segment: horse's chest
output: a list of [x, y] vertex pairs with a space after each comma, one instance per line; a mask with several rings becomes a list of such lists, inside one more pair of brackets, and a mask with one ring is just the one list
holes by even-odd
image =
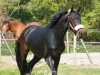
[[49, 50], [51, 54], [52, 55], [57, 56], [55, 55], [62, 54], [62, 52], [63, 52], [65, 48], [64, 44], [55, 44], [57, 45], [53, 47], [49, 47]]

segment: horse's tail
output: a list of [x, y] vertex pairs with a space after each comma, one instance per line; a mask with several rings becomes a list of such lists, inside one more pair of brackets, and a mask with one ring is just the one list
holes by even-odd
[[16, 54], [16, 59], [17, 61], [17, 57], [20, 57], [20, 45], [18, 41], [16, 41], [16, 46], [15, 50]]
[[16, 43], [16, 49], [15, 47], [16, 59], [17, 65], [20, 71], [22, 71], [22, 67], [21, 62], [22, 62], [20, 50], [20, 44], [17, 40]]
[[17, 40], [16, 45], [16, 50], [15, 48], [16, 56], [17, 65], [20, 71], [21, 75], [26, 74], [24, 73], [29, 73], [29, 71], [30, 71], [28, 67], [27, 62], [25, 59], [24, 61], [21, 54], [20, 45], [20, 44]]
[[16, 61], [18, 61], [19, 60], [21, 56], [20, 51], [20, 45], [18, 41], [16, 43], [15, 54], [16, 52]]

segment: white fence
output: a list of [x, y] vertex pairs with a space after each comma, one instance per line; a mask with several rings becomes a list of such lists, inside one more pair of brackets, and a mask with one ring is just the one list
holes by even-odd
[[[67, 32], [66, 41], [65, 41], [67, 53], [70, 53], [70, 49], [71, 51], [72, 49], [75, 54], [75, 50], [81, 52], [78, 50], [84, 49], [81, 41], [77, 41], [76, 39], [78, 38], [75, 36], [73, 37], [73, 41], [71, 40], [70, 42], [69, 37], [70, 39], [69, 34], [69, 32]], [[100, 42], [92, 42], [84, 41], [84, 42], [86, 46], [87, 50], [89, 50], [89, 53], [91, 49], [93, 52], [97, 51], [95, 52], [100, 52], [99, 49], [100, 51]], [[1, 54], [1, 46], [2, 48], [1, 44], [2, 46], [2, 41], [5, 42], [4, 39], [5, 38], [1, 38], [1, 32], [0, 35], [0, 56]], [[10, 41], [15, 41], [15, 39], [5, 39], [5, 40]], [[96, 32], [97, 32], [97, 31], [93, 31]], [[99, 32], [100, 31], [98, 31], [98, 32]]]
[[[65, 52], [69, 54], [70, 53], [74, 53], [74, 62], [76, 65], [76, 61], [77, 55], [76, 54], [77, 52], [81, 52], [82, 54], [84, 51], [87, 56], [90, 62], [91, 64], [92, 62], [91, 58], [88, 53], [88, 51], [89, 53], [91, 49], [92, 51], [90, 52], [100, 52], [99, 49], [100, 51], [100, 42], [83, 42], [81, 38], [80, 41], [77, 41], [77, 38], [74, 34], [73, 39], [73, 41], [70, 41], [69, 39], [69, 35], [67, 31], [67, 36], [66, 37], [67, 41], [65, 41], [66, 48], [67, 52]], [[4, 36], [1, 35], [1, 32], [0, 34], [0, 56], [1, 56], [3, 51], [2, 50], [2, 43], [6, 43], [5, 44], [7, 48], [7, 49], [11, 55], [14, 60], [14, 56], [11, 49], [12, 49], [9, 45], [7, 41], [15, 41], [14, 39], [5, 39]], [[13, 44], [11, 42], [9, 43]], [[2, 37], [2, 38], [1, 39], [1, 37]], [[13, 50], [14, 50], [14, 49], [13, 48]]]

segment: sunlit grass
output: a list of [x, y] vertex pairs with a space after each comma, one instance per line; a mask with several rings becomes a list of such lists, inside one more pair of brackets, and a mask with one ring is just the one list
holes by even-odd
[[[80, 66], [71, 66], [64, 64], [60, 64], [59, 67], [58, 71], [58, 75], [100, 75], [100, 68], [86, 67], [82, 66], [78, 67]], [[45, 64], [41, 66], [35, 66], [33, 69], [33, 75], [51, 75], [51, 72], [48, 66], [46, 65], [48, 64]], [[5, 66], [5, 69], [0, 69], [0, 75], [20, 75], [18, 68], [15, 67], [10, 69], [11, 68], [8, 69], [7, 67], [7, 70]]]

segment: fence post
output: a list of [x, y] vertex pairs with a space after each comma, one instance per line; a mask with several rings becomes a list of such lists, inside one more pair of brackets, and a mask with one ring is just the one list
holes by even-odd
[[5, 43], [8, 49], [11, 54], [12, 58], [15, 60], [14, 56], [6, 40], [4, 36], [3, 35], [2, 33], [1, 36], [2, 36]]
[[1, 57], [1, 34], [2, 34], [0, 30], [0, 59]]
[[86, 54], [91, 64], [92, 64], [92, 60], [91, 60], [86, 47], [82, 39], [80, 39], [81, 42], [84, 48]]
[[74, 55], [74, 62], [76, 66], [76, 35], [74, 34], [73, 40], [74, 39], [73, 43], [73, 47]]
[[67, 34], [66, 36], [67, 42], [67, 53], [70, 53], [69, 48], [69, 41], [68, 36], [70, 35], [68, 35], [68, 30], [66, 34]]

